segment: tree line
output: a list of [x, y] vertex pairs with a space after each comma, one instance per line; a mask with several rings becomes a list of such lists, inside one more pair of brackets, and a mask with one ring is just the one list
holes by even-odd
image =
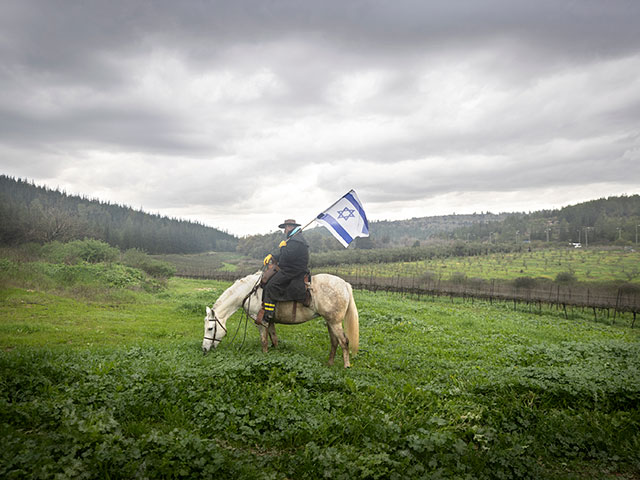
[[447, 238], [471, 241], [487, 241], [491, 243], [519, 243], [531, 241], [573, 243], [579, 243], [583, 245], [635, 245], [640, 239], [640, 195], [624, 196], [625, 195], [588, 201], [554, 210], [544, 210], [528, 213], [512, 213], [499, 222], [480, 221], [446, 234], [439, 234], [439, 238]]
[[[346, 249], [328, 234], [323, 234], [319, 229], [315, 229], [309, 234], [305, 233], [311, 250], [310, 263], [311, 268], [330, 266], [338, 266], [346, 263], [355, 264], [387, 263], [398, 262], [410, 262], [455, 256], [459, 257], [485, 255], [495, 253], [506, 253], [516, 251], [522, 251], [523, 245], [505, 244], [491, 244], [476, 242], [471, 243], [459, 241], [433, 241], [428, 244], [420, 246], [389, 248], [370, 248], [357, 245], [358, 241], [363, 239], [357, 239], [352, 246]], [[268, 253], [277, 251], [279, 242], [284, 238], [281, 233], [275, 232], [270, 234], [250, 236], [239, 240], [238, 251], [252, 258], [261, 259]], [[329, 247], [323, 242], [328, 238], [332, 240]], [[333, 248], [333, 241], [340, 248]]]
[[503, 244], [492, 245], [477, 243], [458, 242], [433, 242], [428, 245], [412, 247], [406, 247], [379, 249], [352, 249], [315, 254], [310, 257], [310, 264], [311, 268], [330, 266], [338, 266], [346, 263], [357, 264], [411, 262], [441, 258], [487, 255], [494, 253], [506, 253], [522, 250], [522, 246]]
[[151, 254], [168, 253], [195, 253], [207, 251], [235, 251], [238, 239], [231, 234], [194, 222], [151, 214], [133, 208], [73, 195], [23, 180], [0, 174], [0, 245], [17, 245], [30, 242], [42, 244], [55, 241], [65, 242], [87, 238], [98, 239], [123, 250], [138, 248]]
[[[324, 227], [304, 231], [312, 252], [317, 258], [340, 258], [349, 263], [365, 263], [361, 258], [398, 258], [402, 261], [422, 255], [420, 248], [435, 243], [450, 243], [453, 250], [459, 244], [520, 245], [531, 242], [560, 243], [579, 242], [584, 245], [636, 245], [640, 231], [640, 195], [603, 198], [554, 210], [544, 210], [530, 213], [451, 215], [436, 217], [424, 217], [398, 221], [374, 221], [370, 223], [371, 237], [357, 239], [346, 251]], [[123, 206], [67, 194], [23, 180], [0, 175], [0, 244], [11, 245], [32, 242], [68, 241], [87, 237], [102, 240], [123, 250], [138, 248], [152, 254], [169, 253], [197, 253], [207, 251], [236, 251], [253, 258], [263, 258], [266, 254], [276, 251], [283, 234], [279, 231], [262, 235], [252, 235], [240, 239], [225, 232], [194, 222], [164, 217]], [[388, 249], [400, 250], [394, 254], [381, 252]], [[378, 252], [370, 254], [361, 253], [368, 250]]]
[[[436, 251], [449, 255], [457, 250], [463, 256], [480, 252], [505, 252], [535, 244], [538, 249], [544, 245], [579, 243], [585, 246], [594, 245], [611, 245], [628, 246], [635, 245], [640, 238], [640, 195], [633, 195], [594, 200], [554, 210], [545, 210], [528, 213], [495, 214], [487, 213], [415, 218], [397, 221], [375, 221], [370, 223], [370, 238], [357, 238], [347, 250], [324, 228], [315, 228], [304, 233], [309, 243], [313, 261], [317, 261], [320, 266], [341, 263], [364, 263], [390, 261], [406, 261], [428, 259]], [[275, 251], [282, 238], [281, 231], [268, 234], [250, 236], [240, 239], [237, 251], [253, 258], [262, 258], [268, 253]]]

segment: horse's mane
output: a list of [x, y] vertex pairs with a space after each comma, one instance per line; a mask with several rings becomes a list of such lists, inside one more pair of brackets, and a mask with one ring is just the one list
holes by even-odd
[[245, 295], [254, 286], [258, 279], [257, 277], [262, 274], [259, 270], [258, 272], [248, 275], [237, 280], [228, 288], [224, 291], [216, 301], [213, 307], [215, 311], [217, 306], [229, 300], [229, 297], [238, 296], [238, 289], [243, 288], [247, 288]]

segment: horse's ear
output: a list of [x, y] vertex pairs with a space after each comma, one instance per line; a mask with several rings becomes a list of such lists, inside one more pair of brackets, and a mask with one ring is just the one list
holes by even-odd
[[206, 312], [207, 316], [212, 316], [213, 312], [210, 307], [206, 306]]

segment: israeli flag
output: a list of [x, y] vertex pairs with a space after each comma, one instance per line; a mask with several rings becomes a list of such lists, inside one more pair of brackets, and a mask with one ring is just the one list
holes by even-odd
[[316, 221], [327, 228], [334, 236], [345, 248], [357, 237], [369, 237], [369, 228], [367, 218], [361, 203], [358, 198], [355, 191], [352, 189], [329, 208], [317, 216]]

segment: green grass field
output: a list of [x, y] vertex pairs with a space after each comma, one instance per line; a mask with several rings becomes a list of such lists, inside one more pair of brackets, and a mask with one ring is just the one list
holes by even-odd
[[[129, 290], [127, 295], [85, 293], [76, 289], [58, 292], [4, 285], [0, 290], [0, 478], [372, 478], [568, 478], [640, 478], [640, 329], [594, 322], [576, 310], [568, 320], [553, 309], [534, 314], [501, 305], [434, 299], [418, 301], [392, 294], [355, 291], [360, 314], [361, 348], [350, 370], [326, 366], [330, 340], [321, 319], [300, 326], [278, 327], [281, 346], [262, 355], [256, 328], [250, 323], [242, 349], [243, 326], [238, 312], [228, 323], [230, 334], [216, 351], [205, 357], [201, 351], [204, 309], [230, 284], [174, 278], [160, 291]], [[233, 344], [230, 338], [241, 327]]]
[[370, 276], [420, 276], [428, 274], [446, 279], [456, 274], [462, 274], [472, 278], [509, 280], [524, 276], [554, 279], [559, 272], [572, 272], [578, 280], [584, 282], [640, 282], [640, 252], [608, 249], [548, 249], [511, 253], [495, 254], [472, 257], [453, 257], [423, 261], [357, 265], [346, 264], [336, 268], [331, 267], [327, 270], [340, 274]]

